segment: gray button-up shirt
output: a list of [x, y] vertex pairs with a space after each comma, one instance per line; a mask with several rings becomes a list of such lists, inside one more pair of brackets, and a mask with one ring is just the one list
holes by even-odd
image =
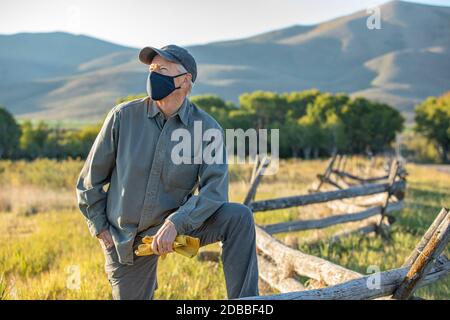
[[[223, 204], [228, 201], [228, 167], [226, 159], [225, 136], [221, 127], [210, 115], [196, 106], [186, 97], [177, 112], [167, 120], [153, 101], [147, 97], [119, 104], [109, 112], [97, 137], [89, 153], [78, 179], [76, 188], [79, 207], [86, 219], [90, 232], [94, 236], [105, 230], [110, 230], [121, 264], [133, 264], [133, 243], [136, 235], [154, 234], [166, 219], [172, 220], [179, 235], [197, 228]], [[191, 163], [175, 164], [171, 158], [172, 149], [180, 140], [172, 141], [171, 135], [174, 130], [181, 128], [187, 129], [194, 140], [194, 121], [198, 124], [201, 120], [202, 133], [209, 129], [219, 129], [222, 137], [223, 162], [208, 164], [203, 161], [195, 161], [196, 150], [192, 141]], [[200, 145], [203, 150], [213, 141], [201, 141]]]

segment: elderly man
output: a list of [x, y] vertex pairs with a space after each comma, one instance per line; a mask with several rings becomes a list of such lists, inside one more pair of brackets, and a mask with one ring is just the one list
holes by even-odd
[[[222, 257], [228, 297], [233, 298], [258, 295], [258, 272], [255, 243], [255, 233], [253, 215], [249, 208], [241, 204], [228, 202], [228, 168], [226, 160], [209, 163], [194, 161], [198, 154], [198, 147], [192, 147], [193, 155], [187, 155], [188, 160], [178, 164], [172, 160], [172, 151], [176, 143], [172, 138], [172, 132], [182, 128], [194, 135], [194, 123], [200, 123], [203, 132], [209, 129], [218, 129], [222, 136], [221, 152], [226, 159], [223, 129], [212, 117], [192, 103], [187, 97], [197, 76], [196, 62], [187, 50], [175, 45], [169, 45], [159, 49], [147, 46], [141, 50], [139, 56], [140, 61], [150, 66], [147, 84], [148, 97], [118, 104], [109, 112], [88, 156], [77, 181], [77, 196], [80, 209], [86, 219], [91, 234], [99, 238], [105, 255], [105, 269], [111, 286], [113, 299], [153, 299], [157, 287], [157, 263], [160, 255], [173, 251], [172, 245], [176, 236], [182, 234], [200, 238], [200, 246], [222, 241]], [[153, 250], [157, 255], [135, 256], [134, 251], [145, 235], [154, 235]], [[201, 147], [206, 148], [211, 141], [201, 141]]]

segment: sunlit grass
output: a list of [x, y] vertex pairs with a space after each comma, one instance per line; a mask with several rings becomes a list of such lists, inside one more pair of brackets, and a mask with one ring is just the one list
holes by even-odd
[[[104, 257], [97, 240], [91, 237], [81, 214], [76, 210], [73, 186], [82, 162], [74, 160], [63, 162], [40, 160], [32, 163], [20, 162], [0, 162], [0, 180], [5, 188], [0, 189], [0, 299], [111, 299], [111, 290], [104, 271]], [[328, 235], [349, 225], [319, 230], [276, 235], [283, 240], [296, 241], [302, 251], [322, 257], [364, 274], [368, 272], [368, 266], [377, 266], [381, 271], [401, 266], [441, 208], [450, 205], [450, 175], [420, 165], [408, 165], [408, 187], [406, 197], [406, 208], [396, 215], [397, 221], [393, 226], [390, 241], [377, 237], [352, 237], [331, 245], [327, 240], [314, 245], [306, 244], [302, 241], [317, 232]], [[191, 259], [172, 253], [158, 264], [158, 278], [159, 288], [155, 293], [155, 299], [218, 299], [227, 298], [221, 262], [201, 262], [195, 258]], [[322, 172], [326, 165], [326, 161], [290, 161], [283, 161], [277, 176], [265, 176], [258, 192], [256, 200], [306, 193], [317, 173]], [[329, 215], [331, 210], [317, 205], [270, 212], [255, 213], [257, 224], [268, 224], [299, 219], [311, 219]], [[244, 199], [250, 176], [250, 166], [231, 166], [230, 200], [240, 202]], [[448, 277], [438, 283], [420, 290], [417, 295], [427, 299], [450, 299], [450, 279]], [[214, 244], [207, 249], [219, 250], [218, 244]], [[74, 285], [78, 273], [80, 277], [79, 286]], [[36, 207], [36, 211], [27, 208]]]

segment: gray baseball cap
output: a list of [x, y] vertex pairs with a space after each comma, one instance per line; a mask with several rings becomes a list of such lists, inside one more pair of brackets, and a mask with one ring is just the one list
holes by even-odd
[[195, 82], [197, 75], [197, 68], [195, 60], [191, 54], [185, 49], [176, 45], [171, 44], [158, 49], [150, 46], [142, 48], [139, 54], [139, 58], [142, 63], [150, 65], [155, 55], [157, 54], [170, 61], [178, 63], [184, 66], [187, 71], [192, 74], [192, 82]]

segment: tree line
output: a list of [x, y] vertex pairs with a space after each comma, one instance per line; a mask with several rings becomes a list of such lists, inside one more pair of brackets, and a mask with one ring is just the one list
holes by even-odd
[[322, 156], [328, 156], [334, 152], [353, 154], [368, 152], [373, 153], [379, 153], [388, 148], [395, 139], [396, 134], [402, 131], [404, 120], [402, 116], [398, 111], [386, 104], [373, 101], [363, 98], [351, 98], [345, 94], [334, 94], [321, 92], [317, 90], [309, 90], [301, 92], [294, 92], [281, 94], [260, 91], [242, 94], [239, 98], [239, 107], [225, 103], [219, 98], [215, 96], [201, 96], [193, 97], [192, 101], [200, 107], [213, 115], [224, 128], [233, 128], [280, 129], [280, 157], [292, 157], [315, 158]]
[[[280, 129], [280, 156], [284, 158], [291, 157], [314, 158], [328, 156], [334, 152], [349, 154], [376, 154], [390, 149], [398, 134], [404, 130], [404, 118], [397, 110], [387, 104], [360, 97], [353, 98], [345, 94], [333, 94], [313, 89], [300, 92], [280, 93], [258, 91], [241, 94], [238, 105], [214, 95], [200, 95], [189, 97], [192, 102], [212, 115], [224, 129]], [[0, 107], [0, 158], [19, 158], [32, 159], [40, 157], [59, 158], [85, 158], [102, 124], [86, 125], [79, 129], [72, 129], [53, 127], [42, 121], [35, 124], [29, 121], [19, 124], [6, 109]], [[449, 159], [448, 154], [450, 150], [450, 93], [439, 97], [431, 97], [416, 107], [414, 132], [426, 138], [436, 149], [442, 162], [447, 163]], [[118, 100], [120, 102], [136, 98], [138, 96], [128, 96]]]

